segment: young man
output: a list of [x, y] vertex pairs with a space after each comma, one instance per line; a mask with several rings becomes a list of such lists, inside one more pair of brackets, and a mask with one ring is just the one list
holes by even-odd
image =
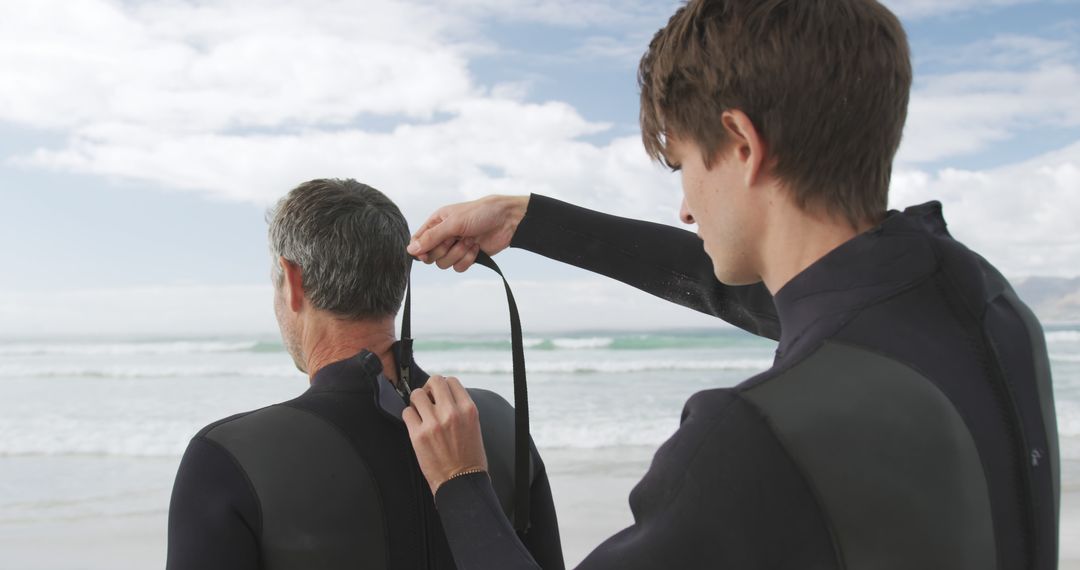
[[[543, 197], [493, 197], [440, 209], [419, 231], [408, 251], [442, 267], [468, 268], [478, 248], [493, 254], [511, 244], [618, 279], [667, 299], [725, 319], [751, 332], [779, 340], [774, 367], [734, 388], [703, 391], [687, 401], [679, 430], [658, 451], [648, 472], [629, 497], [636, 523], [599, 545], [580, 566], [589, 569], [681, 568], [1048, 569], [1056, 568], [1059, 483], [1057, 438], [1048, 361], [1041, 327], [992, 265], [949, 237], [938, 202], [886, 213], [892, 161], [902, 135], [912, 74], [905, 34], [895, 16], [874, 0], [690, 0], [654, 38], [640, 65], [641, 123], [646, 149], [683, 175], [682, 221], [698, 224], [698, 236], [677, 229], [598, 214]], [[469, 397], [456, 380], [437, 378], [413, 397], [405, 419], [460, 569], [543, 568], [516, 541], [483, 473], [484, 457], [468, 413]]]
[[[451, 569], [455, 567], [429, 490], [418, 467], [401, 416], [406, 401], [398, 394], [400, 343], [395, 339], [394, 319], [405, 292], [411, 262], [404, 250], [409, 237], [407, 224], [396, 205], [377, 190], [352, 180], [313, 180], [294, 189], [278, 205], [272, 216], [269, 232], [274, 261], [275, 312], [285, 346], [299, 369], [310, 376], [310, 389], [291, 401], [221, 420], [200, 431], [190, 443], [176, 479], [169, 516], [168, 568], [172, 570], [307, 568], [332, 569]], [[509, 404], [493, 393], [473, 391], [492, 464], [504, 467], [499, 482], [503, 508], [513, 511], [513, 438], [513, 412]], [[529, 527], [522, 537], [531, 556], [556, 569], [563, 566], [556, 520], [543, 463], [534, 450]], [[422, 387], [428, 375], [413, 365], [407, 373], [413, 388]]]

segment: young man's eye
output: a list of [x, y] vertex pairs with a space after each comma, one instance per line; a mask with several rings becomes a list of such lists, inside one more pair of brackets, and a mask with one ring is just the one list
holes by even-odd
[[673, 172], [677, 172], [681, 171], [681, 164], [669, 163], [667, 164], [668, 168]]

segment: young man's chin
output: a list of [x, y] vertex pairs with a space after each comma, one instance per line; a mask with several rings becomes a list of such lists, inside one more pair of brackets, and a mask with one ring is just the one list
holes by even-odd
[[758, 284], [761, 280], [761, 277], [747, 272], [724, 267], [718, 267], [714, 261], [714, 274], [720, 283], [729, 286], [741, 286]]

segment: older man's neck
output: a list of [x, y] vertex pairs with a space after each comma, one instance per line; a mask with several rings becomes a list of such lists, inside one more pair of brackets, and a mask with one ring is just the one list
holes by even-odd
[[353, 357], [363, 350], [368, 350], [380, 358], [383, 366], [383, 374], [395, 382], [397, 378], [395, 360], [391, 349], [396, 339], [394, 321], [392, 317], [379, 321], [348, 321], [330, 317], [313, 324], [309, 333], [305, 335], [304, 344], [309, 379], [313, 379], [319, 370], [330, 364]]

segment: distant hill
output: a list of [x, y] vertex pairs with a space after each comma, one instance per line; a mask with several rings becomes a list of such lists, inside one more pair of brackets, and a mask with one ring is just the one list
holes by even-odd
[[1080, 278], [1030, 277], [1011, 281], [1021, 299], [1030, 306], [1043, 323], [1067, 322], [1074, 323], [1080, 322]]

